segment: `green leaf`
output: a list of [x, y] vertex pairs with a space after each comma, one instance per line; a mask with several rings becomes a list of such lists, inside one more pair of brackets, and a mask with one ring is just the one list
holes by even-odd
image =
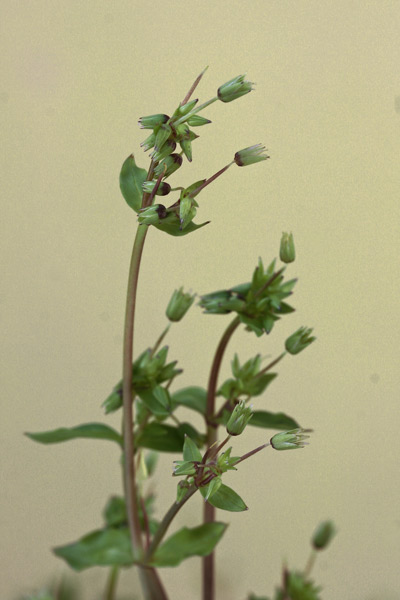
[[181, 405], [196, 411], [203, 415], [204, 415], [206, 411], [207, 397], [207, 391], [200, 387], [194, 386], [189, 387], [176, 391], [172, 396], [172, 400], [173, 404]]
[[202, 462], [202, 456], [197, 446], [193, 440], [186, 434], [184, 441], [183, 450], [183, 457], [184, 461], [195, 461]]
[[178, 237], [183, 236], [196, 230], [208, 224], [210, 221], [205, 222], [201, 224], [195, 224], [192, 220], [184, 229], [180, 229], [181, 224], [178, 218], [177, 221], [172, 223], [168, 223], [153, 225], [158, 229], [170, 235]]
[[169, 425], [153, 422], [145, 426], [143, 430], [139, 434], [136, 439], [137, 446], [164, 452], [181, 452], [183, 447], [184, 439], [184, 434], [179, 431], [178, 428]]
[[227, 525], [220, 522], [213, 522], [204, 524], [194, 528], [190, 528], [184, 527], [167, 539], [156, 551], [150, 562], [150, 566], [161, 567], [170, 567], [179, 565], [183, 560], [192, 556], [207, 556], [212, 552], [226, 530]]
[[123, 446], [123, 440], [121, 435], [114, 429], [107, 425], [100, 423], [88, 423], [70, 428], [61, 428], [45, 432], [33, 433], [27, 432], [25, 435], [34, 441], [45, 444], [49, 444], [58, 443], [78, 438], [99, 439], [109, 440], [117, 442], [121, 446]]
[[126, 506], [124, 498], [117, 496], [112, 496], [108, 501], [103, 512], [103, 516], [108, 527], [117, 527], [123, 524], [127, 525], [127, 517]]
[[123, 163], [120, 174], [120, 188], [123, 196], [129, 206], [136, 212], [140, 211], [143, 193], [142, 185], [147, 178], [147, 173], [145, 169], [139, 168], [136, 164], [133, 153]]
[[281, 430], [289, 430], [300, 427], [299, 425], [295, 420], [283, 413], [274, 413], [266, 411], [254, 411], [252, 419], [248, 422], [249, 426], [254, 426], [264, 428], [276, 429]]
[[151, 389], [137, 391], [139, 396], [148, 409], [157, 417], [162, 419], [168, 417], [171, 412], [171, 401], [169, 393], [166, 389], [158, 385]]
[[88, 534], [77, 541], [67, 545], [58, 547], [54, 549], [54, 553], [59, 557], [64, 559], [74, 570], [80, 571], [87, 568], [95, 566], [119, 565], [124, 566], [131, 565], [133, 562], [130, 537], [128, 528], [121, 528], [119, 529], [104, 529], [95, 531]]
[[[209, 503], [217, 508], [233, 512], [239, 512], [244, 511], [248, 509], [241, 497], [232, 489], [226, 485], [222, 484], [219, 488], [208, 500]], [[207, 496], [208, 486], [204, 486], [199, 488], [202, 495], [205, 497]]]

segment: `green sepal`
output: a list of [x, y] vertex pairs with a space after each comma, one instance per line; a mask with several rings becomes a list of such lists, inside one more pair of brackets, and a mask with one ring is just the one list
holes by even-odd
[[190, 528], [184, 527], [170, 537], [158, 548], [148, 564], [155, 567], [173, 567], [178, 565], [184, 560], [192, 556], [207, 556], [212, 552], [222, 537], [226, 529], [227, 525], [220, 522], [213, 522], [204, 524], [194, 528]]
[[298, 423], [292, 418], [288, 416], [284, 413], [274, 413], [266, 411], [255, 411], [252, 418], [249, 422], [249, 426], [253, 426], [263, 428], [283, 430], [289, 430], [300, 427]]
[[192, 221], [183, 229], [180, 228], [181, 224], [178, 216], [175, 222], [163, 223], [155, 225], [153, 226], [162, 231], [173, 236], [178, 237], [186, 235], [195, 231], [208, 224], [211, 221], [207, 221], [201, 224], [196, 224]]
[[109, 426], [101, 423], [88, 423], [70, 428], [60, 428], [44, 432], [32, 433], [26, 432], [25, 435], [34, 441], [44, 444], [53, 444], [80, 438], [91, 439], [100, 439], [114, 441], [118, 443], [122, 448], [123, 444], [123, 440], [121, 435], [116, 430]]
[[[209, 503], [217, 508], [232, 512], [241, 512], [249, 509], [248, 508], [240, 496], [232, 489], [226, 485], [222, 484], [219, 488], [208, 500]], [[208, 492], [208, 485], [198, 488], [205, 499]]]
[[171, 413], [171, 400], [169, 392], [161, 386], [158, 385], [150, 389], [138, 391], [139, 396], [145, 405], [156, 418], [163, 419], [167, 418]]
[[129, 206], [136, 212], [140, 210], [142, 202], [143, 191], [142, 186], [147, 178], [147, 171], [137, 166], [133, 154], [131, 154], [123, 163], [120, 174], [120, 188], [123, 196]]
[[76, 542], [54, 548], [54, 554], [59, 557], [64, 559], [72, 569], [79, 571], [96, 566], [129, 566], [134, 563], [129, 532], [128, 527], [116, 529], [112, 528], [97, 530], [90, 533], [81, 538]]
[[189, 387], [183, 388], [173, 393], [171, 398], [173, 405], [180, 405], [193, 410], [200, 413], [200, 414], [205, 415], [206, 411], [207, 401], [207, 391], [203, 388], [195, 386], [191, 386]]
[[195, 461], [202, 462], [202, 456], [197, 446], [193, 440], [186, 434], [184, 439], [183, 454], [183, 459], [186, 461]]

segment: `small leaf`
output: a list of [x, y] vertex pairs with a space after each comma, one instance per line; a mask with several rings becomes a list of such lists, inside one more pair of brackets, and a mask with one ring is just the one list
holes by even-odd
[[152, 389], [142, 390], [138, 391], [138, 395], [146, 406], [156, 417], [161, 418], [165, 418], [169, 416], [171, 412], [171, 402], [169, 392], [165, 389], [160, 386], [156, 386]]
[[153, 422], [145, 426], [136, 439], [136, 446], [143, 447], [150, 449], [165, 452], [181, 452], [183, 447], [184, 438], [184, 434], [180, 432], [177, 428], [169, 425]]
[[276, 429], [281, 430], [289, 430], [294, 429], [299, 427], [299, 425], [295, 420], [283, 413], [274, 413], [266, 411], [255, 411], [252, 418], [249, 422], [249, 426], [254, 426], [264, 428]]
[[108, 527], [116, 527], [122, 524], [127, 524], [127, 519], [126, 506], [124, 498], [117, 496], [112, 496], [108, 501], [103, 512], [104, 519]]
[[205, 222], [201, 224], [195, 224], [192, 220], [184, 229], [180, 229], [181, 224], [178, 218], [177, 221], [172, 223], [168, 223], [153, 225], [158, 229], [170, 235], [178, 237], [183, 236], [189, 233], [193, 232], [209, 223], [209, 221]]
[[192, 556], [207, 556], [212, 552], [226, 530], [227, 525], [220, 522], [213, 522], [204, 524], [194, 528], [190, 528], [184, 527], [167, 539], [156, 551], [149, 564], [156, 567], [169, 567], [179, 565], [183, 560]]
[[191, 439], [187, 434], [185, 437], [183, 448], [183, 457], [184, 461], [195, 461], [202, 462], [202, 456], [196, 444]]
[[89, 567], [98, 566], [116, 565], [127, 566], [132, 564], [133, 560], [130, 537], [128, 528], [121, 528], [119, 529], [104, 529], [95, 531], [86, 535], [76, 542], [55, 548], [54, 552], [58, 557], [62, 558], [75, 570], [80, 571]]
[[58, 443], [78, 438], [101, 439], [114, 441], [122, 446], [123, 444], [122, 436], [115, 430], [107, 425], [100, 423], [89, 423], [70, 428], [61, 428], [45, 432], [33, 433], [26, 433], [27, 437], [39, 443], [48, 444]]
[[[208, 500], [209, 503], [217, 508], [233, 512], [239, 512], [244, 511], [249, 509], [245, 504], [240, 496], [232, 489], [226, 485], [222, 484], [219, 488]], [[202, 492], [203, 497], [207, 497], [208, 487], [209, 486], [199, 487], [201, 494]]]
[[195, 386], [191, 386], [179, 390], [172, 395], [172, 400], [173, 404], [181, 405], [196, 411], [203, 415], [204, 415], [206, 411], [207, 397], [207, 391], [200, 387]]
[[140, 211], [143, 193], [142, 185], [147, 178], [147, 173], [145, 169], [139, 168], [136, 164], [133, 153], [123, 163], [120, 174], [120, 188], [123, 196], [129, 206], [136, 212]]

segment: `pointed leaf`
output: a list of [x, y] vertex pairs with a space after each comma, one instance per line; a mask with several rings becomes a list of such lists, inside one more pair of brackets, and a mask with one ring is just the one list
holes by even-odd
[[207, 397], [207, 391], [200, 387], [195, 386], [191, 386], [179, 390], [172, 395], [172, 401], [174, 404], [181, 405], [196, 411], [203, 415], [204, 415], [206, 411]]
[[[209, 503], [217, 508], [233, 512], [239, 512], [244, 511], [249, 509], [245, 504], [240, 496], [232, 489], [226, 485], [222, 484], [219, 488], [208, 500]], [[208, 485], [203, 487], [199, 488], [203, 496], [206, 497], [208, 489]]]
[[124, 566], [131, 565], [133, 561], [129, 531], [127, 527], [116, 529], [104, 529], [95, 531], [86, 535], [76, 542], [55, 548], [54, 552], [58, 557], [62, 558], [67, 562], [69, 566], [78, 571], [91, 567], [96, 566], [119, 565]]
[[254, 426], [264, 428], [276, 429], [281, 430], [289, 430], [294, 429], [299, 427], [299, 425], [295, 420], [283, 413], [274, 413], [266, 411], [255, 411], [252, 418], [249, 422], [249, 426]]
[[184, 527], [167, 539], [156, 551], [150, 562], [150, 566], [163, 567], [178, 566], [183, 560], [192, 556], [207, 556], [212, 552], [224, 533], [227, 525], [220, 522], [213, 522], [204, 524], [194, 528], [190, 528]]
[[120, 174], [120, 188], [123, 196], [129, 206], [136, 212], [140, 211], [143, 193], [142, 185], [147, 178], [147, 173], [145, 169], [139, 168], [136, 164], [133, 153], [123, 163]]
[[165, 452], [181, 452], [183, 447], [184, 438], [184, 434], [179, 431], [178, 428], [164, 424], [152, 422], [145, 426], [136, 439], [136, 446], [143, 447], [150, 449]]
[[202, 456], [197, 446], [187, 434], [186, 434], [183, 449], [183, 459], [186, 461], [197, 461], [202, 462]]
[[161, 418], [165, 418], [169, 416], [171, 412], [171, 404], [169, 392], [164, 388], [160, 386], [155, 386], [154, 388], [145, 390], [141, 390], [137, 392], [139, 396], [148, 409], [157, 417]]
[[196, 230], [208, 224], [210, 222], [208, 221], [201, 224], [195, 224], [192, 220], [184, 229], [180, 229], [181, 224], [178, 218], [176, 222], [170, 223], [160, 224], [154, 225], [156, 228], [167, 233], [167, 234], [178, 237], [183, 236]]
[[31, 439], [40, 443], [47, 444], [59, 443], [62, 442], [80, 438], [97, 439], [101, 439], [114, 441], [122, 446], [123, 444], [122, 436], [114, 429], [102, 423], [89, 423], [70, 428], [61, 428], [45, 432], [33, 433], [26, 433], [25, 435]]

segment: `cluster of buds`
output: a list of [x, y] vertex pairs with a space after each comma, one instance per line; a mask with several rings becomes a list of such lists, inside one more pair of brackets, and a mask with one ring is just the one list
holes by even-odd
[[[151, 349], [145, 350], [135, 361], [132, 366], [132, 388], [137, 392], [149, 389], [166, 381], [169, 381], [178, 375], [182, 373], [182, 369], [176, 368], [177, 361], [167, 362], [168, 346], [164, 346], [159, 352], [154, 354]], [[116, 411], [122, 406], [122, 380], [115, 387], [112, 392], [102, 404], [106, 414]]]
[[258, 337], [265, 333], [269, 334], [275, 323], [282, 314], [293, 312], [293, 308], [283, 301], [291, 294], [296, 282], [296, 278], [284, 283], [283, 268], [275, 272], [275, 259], [265, 270], [261, 258], [250, 282], [224, 290], [201, 296], [200, 306], [204, 308], [206, 313], [217, 314], [224, 314], [235, 311], [239, 316], [242, 323], [246, 325], [246, 329], [254, 331]]
[[271, 381], [276, 377], [276, 373], [267, 373], [260, 371], [262, 359], [259, 354], [247, 361], [241, 366], [236, 353], [231, 365], [234, 378], [230, 378], [224, 382], [218, 391], [218, 394], [231, 401], [242, 396], [257, 396], [263, 393]]

